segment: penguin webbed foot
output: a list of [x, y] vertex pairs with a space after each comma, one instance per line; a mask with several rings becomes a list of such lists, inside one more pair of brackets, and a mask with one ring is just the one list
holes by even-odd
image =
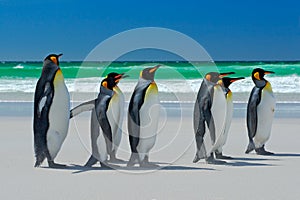
[[84, 166], [85, 167], [91, 167], [99, 161], [95, 158], [95, 157], [91, 155], [89, 159]]
[[53, 162], [55, 161], [48, 161], [48, 164], [49, 168], [53, 168], [58, 169], [65, 168], [68, 166], [64, 164], [60, 164]]
[[216, 153], [218, 152], [215, 153], [216, 159], [232, 160], [233, 158], [232, 157], [223, 155], [222, 153]]
[[209, 155], [209, 157], [205, 159], [207, 164], [222, 165], [228, 164], [227, 163], [227, 162], [219, 160], [216, 160], [214, 157], [213, 152], [210, 157]]
[[246, 149], [245, 153], [248, 154], [254, 150], [255, 150], [255, 146], [253, 142], [254, 141], [250, 141], [248, 145], [247, 150]]
[[114, 169], [107, 164], [109, 163], [103, 162], [102, 162], [100, 161], [101, 168], [104, 169]]
[[111, 163], [115, 163], [120, 164], [125, 163], [127, 162], [121, 159], [117, 158], [115, 154], [111, 154], [110, 157], [110, 159], [108, 161]]
[[149, 162], [149, 158], [147, 155], [141, 163], [140, 162], [140, 167], [147, 168], [154, 168], [161, 167], [159, 165]]
[[201, 158], [197, 155], [199, 154], [196, 154], [194, 160], [193, 158], [193, 163], [197, 163]]
[[138, 154], [136, 153], [132, 153], [130, 158], [127, 164], [127, 167], [132, 167], [136, 164], [141, 163], [139, 161]]
[[256, 153], [259, 155], [274, 155], [274, 153], [272, 152], [266, 151], [263, 145], [262, 147], [255, 149]]

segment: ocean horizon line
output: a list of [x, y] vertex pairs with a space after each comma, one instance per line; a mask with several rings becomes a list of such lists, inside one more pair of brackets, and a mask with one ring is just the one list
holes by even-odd
[[[282, 59], [275, 60], [271, 60], [267, 59], [265, 60], [216, 60], [200, 61], [196, 61], [176, 60], [125, 60], [105, 61], [95, 61], [75, 60], [63, 60], [59, 62], [62, 63], [80, 63], [84, 62], [99, 63], [111, 62], [114, 63], [133, 62], [140, 63], [145, 63], [149, 62], [154, 63], [158, 62], [167, 63], [182, 63], [199, 62], [208, 63], [206, 62], [212, 63], [210, 62], [221, 63], [228, 63], [232, 62], [249, 63], [254, 62], [252, 63], [261, 62], [268, 63], [285, 62], [289, 63], [290, 62], [294, 63], [296, 62], [300, 62], [300, 60], [296, 59], [297, 60], [280, 60]], [[44, 61], [42, 60], [2, 60], [1, 63], [14, 63], [18, 62], [25, 63], [41, 63]]]

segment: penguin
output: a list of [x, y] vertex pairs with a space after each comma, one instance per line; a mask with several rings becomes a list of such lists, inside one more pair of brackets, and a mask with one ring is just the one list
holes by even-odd
[[274, 116], [275, 107], [276, 101], [272, 89], [271, 84], [263, 77], [267, 74], [271, 74], [275, 73], [271, 71], [266, 71], [260, 68], [257, 68], [252, 71], [252, 79], [255, 85], [252, 90], [249, 99], [247, 107], [247, 126], [249, 142], [247, 149], [245, 153], [247, 154], [254, 150], [255, 150], [258, 155], [271, 155], [275, 153], [265, 151], [265, 144], [270, 137], [272, 124]]
[[232, 159], [232, 157], [228, 156], [224, 156], [222, 153], [223, 150], [222, 149], [225, 144], [227, 140], [228, 134], [232, 119], [233, 112], [233, 108], [232, 93], [229, 87], [232, 83], [239, 80], [244, 79], [244, 77], [232, 78], [228, 77], [224, 77], [218, 82], [223, 88], [226, 100], [227, 105], [226, 108], [226, 114], [224, 131], [219, 138], [214, 147], [215, 155], [216, 159]]
[[59, 58], [62, 54], [57, 55], [55, 54], [50, 54], [44, 59], [42, 72], [35, 89], [34, 102], [34, 118], [33, 122], [34, 138], [34, 146], [36, 161], [34, 166], [38, 167], [41, 165], [45, 158], [47, 158], [49, 168], [61, 168], [67, 166], [65, 165], [55, 163], [54, 160], [58, 153], [68, 133], [69, 120], [70, 100], [69, 93], [64, 81], [64, 77], [59, 66]]
[[141, 71], [140, 77], [132, 95], [130, 101], [128, 111], [128, 127], [129, 139], [131, 150], [131, 156], [126, 166], [131, 167], [138, 163], [140, 167], [156, 167], [157, 165], [149, 162], [149, 153], [155, 144], [157, 132], [159, 116], [160, 111], [159, 106], [158, 88], [154, 80], [155, 71], [161, 66], [159, 65], [151, 68], [147, 68]]
[[[194, 107], [194, 113], [193, 122], [195, 135], [196, 145], [197, 150], [193, 163], [195, 163], [204, 158], [208, 164], [224, 164], [227, 162], [214, 159], [213, 150], [212, 148], [223, 131], [225, 122], [226, 112], [226, 107], [227, 105], [225, 96], [222, 87], [218, 82], [224, 77], [231, 74], [234, 74], [234, 72], [222, 73], [215, 72], [211, 72], [206, 74], [201, 84]], [[204, 137], [206, 132], [205, 123], [206, 123], [210, 133], [207, 137]]]
[[[83, 103], [74, 108], [70, 112], [70, 118], [71, 118], [85, 111], [92, 111], [91, 116], [91, 124], [90, 128], [91, 132], [92, 154], [89, 159], [85, 166], [90, 167], [98, 162], [99, 160], [102, 167], [108, 167], [106, 163], [108, 154], [110, 158], [109, 162], [120, 162], [121, 160], [116, 158], [116, 152], [121, 140], [122, 133], [122, 129], [124, 105], [124, 96], [122, 92], [117, 85], [121, 79], [127, 77], [127, 75], [112, 72], [107, 75], [105, 79], [101, 82], [100, 91], [97, 98], [93, 100]], [[100, 134], [100, 127], [102, 131]], [[108, 148], [102, 148], [106, 146]], [[107, 138], [112, 138], [108, 140]]]

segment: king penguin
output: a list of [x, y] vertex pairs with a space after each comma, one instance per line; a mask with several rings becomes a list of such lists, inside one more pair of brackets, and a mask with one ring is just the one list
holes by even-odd
[[127, 165], [129, 167], [131, 167], [138, 163], [141, 167], [155, 167], [156, 165], [149, 162], [149, 153], [155, 144], [157, 132], [159, 116], [160, 109], [159, 108], [159, 104], [158, 89], [156, 84], [154, 80], [155, 71], [161, 66], [159, 65], [151, 68], [144, 69], [140, 74], [140, 77], [132, 95], [130, 100], [128, 114], [128, 127], [129, 139], [131, 150], [131, 156]]
[[[116, 152], [119, 146], [121, 139], [122, 133], [122, 129], [124, 105], [124, 95], [117, 85], [121, 79], [127, 77], [124, 73], [120, 74], [113, 72], [107, 75], [105, 79], [101, 82], [100, 91], [97, 98], [93, 100], [83, 103], [72, 109], [70, 113], [70, 118], [71, 118], [83, 112], [88, 111], [92, 111], [91, 116], [91, 124], [90, 128], [91, 132], [92, 154], [89, 159], [85, 166], [90, 167], [98, 162], [99, 160], [102, 167], [107, 167], [106, 163], [108, 154], [110, 158], [110, 162], [118, 162], [122, 161], [116, 158]], [[101, 127], [102, 132], [99, 131]], [[103, 148], [105, 146], [108, 148]]]
[[[201, 84], [200, 88], [198, 92], [197, 97], [194, 108], [194, 128], [196, 144], [197, 151], [195, 157], [193, 161], [195, 163], [204, 158], [208, 164], [224, 164], [227, 162], [216, 160], [214, 159], [213, 148], [216, 142], [219, 137], [223, 132], [225, 122], [226, 114], [226, 107], [227, 105], [225, 96], [222, 87], [218, 82], [222, 80], [223, 77], [234, 73], [235, 72], [221, 73], [215, 72], [211, 72], [206, 74]], [[204, 138], [206, 131], [205, 122], [209, 130], [210, 135]]]
[[35, 167], [39, 167], [46, 157], [50, 168], [60, 168], [66, 166], [53, 162], [58, 153], [68, 133], [69, 119], [70, 99], [68, 90], [65, 84], [63, 75], [59, 65], [59, 58], [62, 54], [57, 55], [53, 54], [49, 54], [44, 60], [42, 72], [36, 86], [34, 98], [34, 121], [33, 119], [35, 157], [36, 157]]
[[244, 77], [233, 78], [229, 77], [223, 77], [222, 80], [219, 81], [219, 84], [224, 87], [223, 88], [226, 100], [227, 105], [226, 110], [226, 115], [224, 131], [221, 135], [216, 143], [214, 148], [215, 150], [215, 157], [218, 159], [232, 159], [232, 157], [223, 155], [223, 147], [225, 144], [227, 140], [230, 126], [231, 124], [233, 113], [233, 108], [232, 93], [229, 87], [232, 83], [239, 80], [244, 79]]
[[276, 101], [272, 89], [271, 84], [263, 77], [267, 74], [271, 74], [275, 72], [270, 71], [266, 71], [260, 68], [257, 68], [252, 71], [252, 79], [255, 85], [251, 92], [248, 103], [247, 110], [247, 127], [249, 140], [249, 144], [245, 153], [249, 153], [254, 150], [255, 150], [258, 155], [271, 155], [274, 153], [266, 151], [264, 147], [266, 143], [270, 137], [272, 124], [274, 116], [275, 107]]

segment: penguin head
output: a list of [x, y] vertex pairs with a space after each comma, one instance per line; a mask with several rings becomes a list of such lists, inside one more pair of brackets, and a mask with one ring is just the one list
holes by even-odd
[[117, 74], [119, 73], [112, 72], [110, 73], [105, 77], [108, 78], [112, 77], [116, 83], [117, 85], [122, 78], [130, 77], [127, 75], [124, 74], [126, 73]]
[[275, 72], [271, 71], [267, 71], [260, 68], [257, 68], [253, 70], [252, 73], [252, 79], [254, 82], [259, 81], [265, 81], [264, 76], [267, 74], [271, 74]]
[[59, 55], [55, 54], [51, 54], [47, 56], [44, 60], [45, 63], [46, 61], [50, 62], [48, 61], [52, 62], [58, 66], [59, 66], [59, 57], [63, 55], [64, 54], [57, 54]]
[[217, 82], [222, 81], [222, 78], [228, 75], [233, 74], [235, 73], [233, 72], [222, 73], [214, 72], [210, 72], [205, 75], [205, 79], [209, 81], [215, 83], [219, 83]]
[[145, 68], [142, 72], [141, 70], [140, 77], [146, 80], [149, 80], [154, 81], [154, 77], [156, 70], [161, 66], [159, 65], [154, 66], [156, 67], [149, 68]]
[[227, 77], [223, 77], [222, 80], [223, 85], [225, 88], [229, 88], [230, 84], [234, 82], [245, 78], [243, 77], [233, 78]]
[[101, 81], [101, 86], [102, 86], [110, 90], [114, 90], [113, 89], [117, 84], [114, 78], [115, 77], [107, 77]]

